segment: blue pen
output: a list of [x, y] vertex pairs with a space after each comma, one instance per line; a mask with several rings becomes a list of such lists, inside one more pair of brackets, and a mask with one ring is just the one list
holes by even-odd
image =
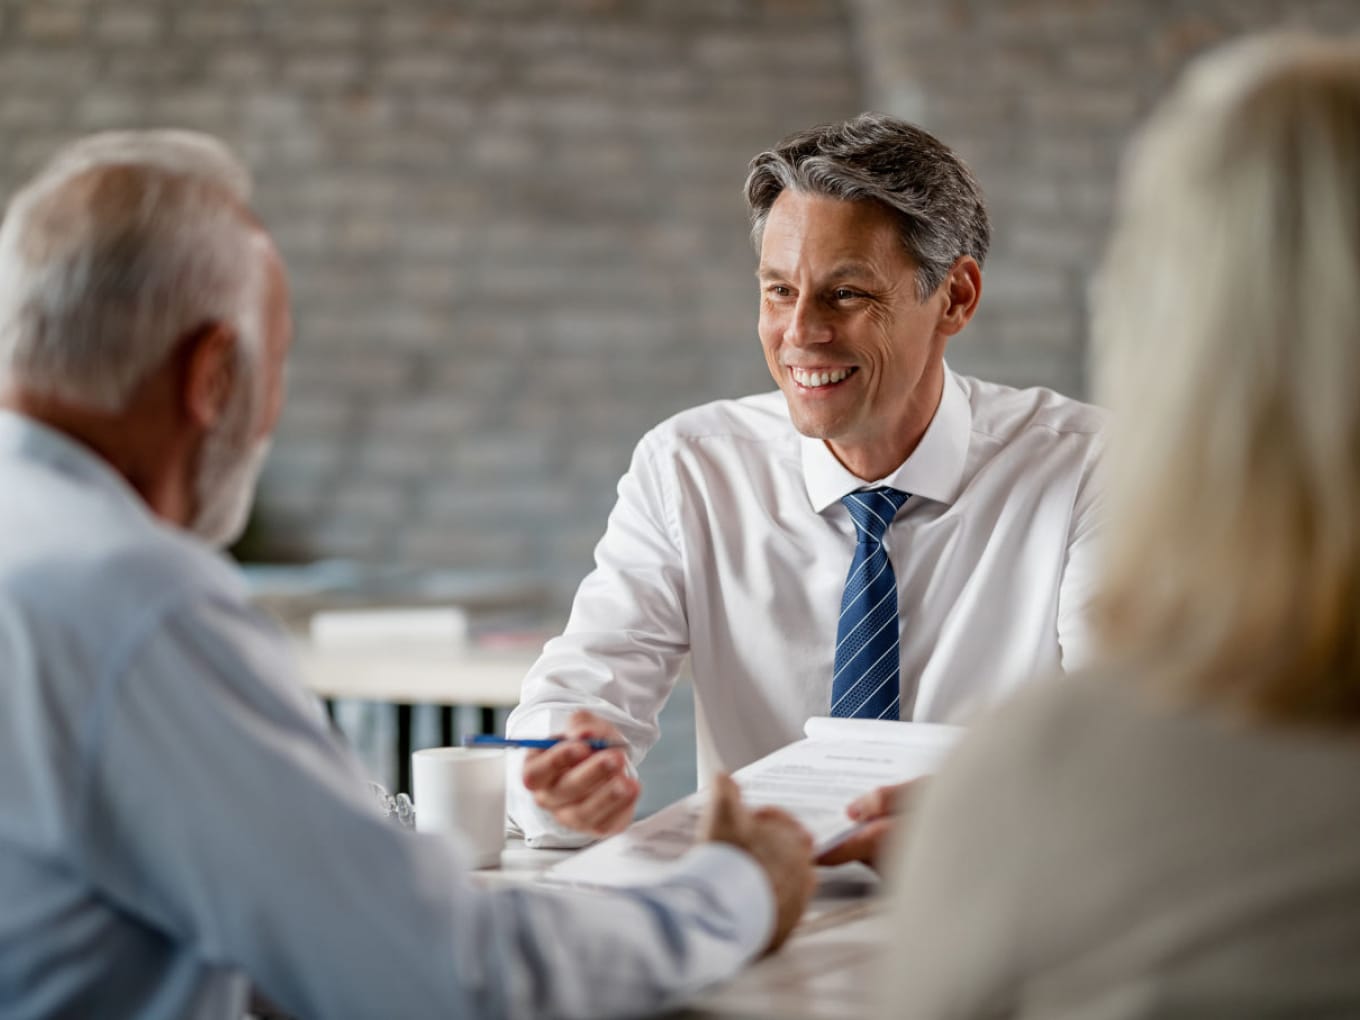
[[[464, 747], [546, 749], [574, 738], [539, 738], [535, 739], [509, 738], [492, 735], [468, 735], [463, 737], [462, 743]], [[626, 745], [601, 739], [590, 739], [583, 741], [594, 751], [625, 747]]]

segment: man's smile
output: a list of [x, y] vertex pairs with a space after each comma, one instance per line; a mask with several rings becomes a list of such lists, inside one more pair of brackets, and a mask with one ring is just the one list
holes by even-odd
[[857, 367], [851, 367], [808, 369], [789, 366], [790, 377], [800, 387], [806, 389], [819, 389], [837, 385], [859, 370]]

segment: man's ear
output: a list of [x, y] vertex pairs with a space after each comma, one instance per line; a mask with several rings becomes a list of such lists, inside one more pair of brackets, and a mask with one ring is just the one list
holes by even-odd
[[951, 268], [948, 276], [942, 285], [947, 301], [940, 319], [939, 330], [949, 337], [961, 331], [971, 319], [979, 304], [982, 288], [981, 268], [972, 256], [964, 255], [959, 258]]
[[184, 413], [192, 423], [205, 430], [215, 425], [227, 407], [236, 377], [236, 337], [233, 330], [221, 323], [210, 323], [193, 332], [182, 342], [184, 370], [182, 388], [182, 400]]

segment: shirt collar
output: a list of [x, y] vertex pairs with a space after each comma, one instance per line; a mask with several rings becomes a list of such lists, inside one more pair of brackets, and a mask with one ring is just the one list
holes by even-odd
[[0, 457], [12, 456], [47, 465], [60, 472], [77, 478], [133, 505], [145, 513], [151, 513], [144, 501], [121, 474], [91, 449], [64, 433], [27, 416], [0, 408]]
[[803, 472], [808, 497], [815, 512], [821, 513], [852, 491], [885, 485], [910, 493], [914, 497], [950, 504], [956, 498], [963, 473], [972, 427], [972, 408], [956, 377], [946, 366], [943, 390], [939, 407], [917, 447], [903, 463], [884, 478], [871, 482], [858, 478], [839, 462], [823, 440], [805, 436], [800, 437]]

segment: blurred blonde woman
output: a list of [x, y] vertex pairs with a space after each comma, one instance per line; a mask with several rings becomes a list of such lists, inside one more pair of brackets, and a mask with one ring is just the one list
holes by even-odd
[[1100, 396], [1116, 413], [1107, 477], [1108, 524], [1101, 624], [1106, 667], [1033, 688], [979, 725], [938, 777], [897, 857], [882, 1002], [884, 1017], [1360, 1016], [1360, 44], [1275, 36], [1238, 44], [1196, 63], [1135, 145], [1124, 179], [1114, 236], [1099, 286], [1096, 330]]

